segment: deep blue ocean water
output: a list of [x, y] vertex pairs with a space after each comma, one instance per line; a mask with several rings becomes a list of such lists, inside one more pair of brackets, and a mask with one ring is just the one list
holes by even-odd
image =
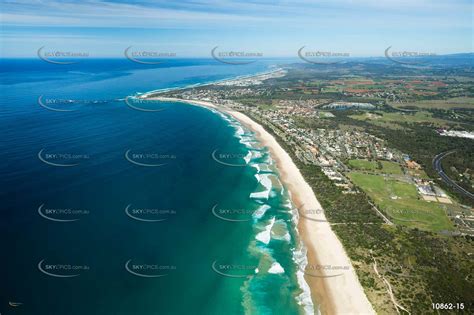
[[[207, 109], [180, 103], [162, 103], [152, 105], [163, 110], [156, 112], [143, 112], [130, 109], [123, 100], [127, 96], [158, 89], [182, 87], [266, 71], [275, 67], [276, 61], [261, 62], [248, 65], [225, 65], [206, 59], [180, 60], [157, 66], [138, 65], [126, 60], [89, 60], [73, 65], [54, 65], [38, 60], [23, 59], [1, 61], [0, 136], [0, 182], [1, 186], [0, 227], [1, 260], [0, 265], [0, 313], [45, 315], [88, 314], [297, 314], [312, 307], [297, 275], [301, 255], [287, 192], [279, 181], [277, 172], [266, 150], [258, 145], [252, 134], [230, 118]], [[58, 100], [52, 107], [74, 110], [61, 112], [48, 110], [38, 103], [39, 97], [44, 102]]]

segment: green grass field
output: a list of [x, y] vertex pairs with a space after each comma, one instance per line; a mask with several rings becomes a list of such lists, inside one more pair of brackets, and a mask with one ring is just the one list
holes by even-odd
[[357, 159], [353, 160], [349, 160], [348, 164], [353, 168], [361, 170], [368, 170], [375, 171], [377, 168], [377, 164], [375, 161], [371, 161], [362, 159]]
[[382, 170], [383, 173], [390, 174], [402, 175], [403, 173], [400, 165], [397, 163], [389, 161], [380, 161], [383, 167]]
[[474, 98], [470, 97], [455, 97], [457, 98], [452, 98], [445, 100], [427, 100], [405, 103], [395, 103], [391, 102], [388, 104], [394, 107], [412, 106], [420, 108], [435, 108], [444, 109], [461, 108], [474, 109]]
[[442, 126], [446, 125], [447, 121], [442, 119], [436, 118], [430, 113], [425, 111], [419, 111], [410, 113], [394, 112], [378, 112], [366, 113], [355, 115], [348, 116], [354, 119], [363, 121], [367, 121], [373, 124], [393, 129], [397, 129], [401, 128], [400, 123], [406, 123], [410, 124], [421, 123], [429, 123], [433, 124], [437, 126]]
[[415, 185], [399, 181], [379, 175], [366, 174], [358, 172], [351, 172], [349, 176], [353, 183], [363, 190], [374, 201], [377, 206], [389, 216], [394, 223], [420, 229], [433, 231], [452, 230], [453, 228], [452, 224], [441, 205], [433, 202], [428, 202], [420, 199], [416, 189]]
[[353, 160], [349, 160], [348, 164], [353, 168], [359, 170], [370, 171], [380, 173], [399, 175], [403, 174], [402, 170], [399, 164], [394, 162], [379, 160], [381, 161], [371, 161], [363, 159], [357, 159]]

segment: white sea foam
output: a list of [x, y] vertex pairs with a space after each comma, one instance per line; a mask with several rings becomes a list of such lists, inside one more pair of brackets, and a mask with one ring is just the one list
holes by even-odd
[[266, 226], [264, 231], [261, 232], [256, 235], [256, 239], [265, 244], [267, 244], [270, 242], [271, 236], [271, 230], [275, 222], [275, 217], [273, 217], [270, 221], [270, 223]]
[[[255, 159], [259, 158], [261, 156], [260, 153], [260, 152], [252, 150], [252, 148], [251, 146], [247, 146], [247, 150], [248, 148], [249, 150], [244, 158], [245, 162], [248, 164]], [[256, 173], [260, 173], [260, 167], [258, 164], [260, 163], [252, 163], [249, 165], [256, 168], [258, 172]]]
[[288, 230], [288, 227], [286, 222], [282, 219], [278, 219], [275, 223], [276, 224], [278, 228], [275, 228], [272, 232], [272, 237], [275, 239], [285, 241], [289, 243], [291, 240], [291, 236]]
[[285, 271], [281, 265], [277, 262], [273, 262], [269, 270], [268, 269], [268, 273], [275, 274], [280, 274], [285, 272]]
[[262, 157], [263, 155], [261, 151], [251, 150], [253, 151], [250, 151], [252, 155], [252, 159], [257, 159]]
[[[298, 305], [302, 306], [306, 314], [315, 314], [314, 305], [311, 298], [311, 292], [309, 286], [304, 278], [304, 274], [303, 270], [305, 270], [307, 263], [306, 248], [300, 243], [299, 249], [293, 251], [293, 259], [299, 268], [297, 272], [297, 281], [302, 291], [302, 293], [296, 297]], [[319, 310], [318, 312], [316, 314], [319, 314]]]
[[[299, 221], [299, 213], [297, 209], [294, 206], [291, 201], [291, 191], [288, 190], [288, 193], [289, 197], [287, 202], [286, 205], [291, 211], [292, 213], [292, 221], [295, 226], [297, 226]], [[298, 232], [297, 228], [296, 231]]]
[[236, 130], [237, 128], [236, 133], [236, 135], [241, 136], [242, 136], [246, 133], [245, 132], [241, 125], [235, 125]]
[[[236, 129], [235, 135], [240, 139], [239, 142], [249, 149], [249, 153], [244, 158], [247, 164], [257, 169], [256, 177], [259, 182], [265, 189], [264, 191], [256, 192], [250, 194], [250, 198], [254, 198], [256, 202], [260, 203], [261, 205], [253, 216], [257, 220], [262, 218], [264, 214], [270, 207], [257, 199], [267, 199], [271, 196], [272, 182], [270, 178], [271, 173], [260, 173], [271, 171], [270, 166], [274, 166], [274, 162], [269, 154], [251, 150], [255, 148], [251, 145], [257, 142], [253, 135], [246, 134], [239, 122], [228, 116], [216, 110], [216, 113], [220, 114], [230, 125]], [[297, 302], [303, 309], [306, 314], [320, 314], [319, 310], [315, 308], [311, 298], [311, 294], [309, 286], [305, 280], [303, 271], [306, 267], [307, 263], [306, 250], [304, 246], [300, 243], [299, 250], [293, 250], [293, 261], [298, 265], [298, 270], [296, 274], [298, 284], [302, 291], [296, 298]], [[265, 226], [265, 230], [256, 235], [257, 240], [265, 244], [269, 244], [272, 236], [271, 232], [276, 220], [273, 216], [269, 223]], [[267, 273], [277, 274], [286, 272], [278, 262], [273, 262]], [[283, 206], [289, 210], [293, 210], [293, 206], [289, 198]], [[290, 242], [291, 236], [288, 231], [280, 238]], [[292, 215], [294, 224], [298, 223], [298, 214], [297, 212]], [[260, 163], [251, 163], [252, 159], [261, 158]], [[281, 194], [284, 195], [285, 190], [282, 184]], [[259, 274], [259, 270], [257, 267], [254, 272]]]
[[274, 174], [270, 168], [269, 168], [268, 164], [262, 163], [253, 162], [253, 158], [252, 158], [249, 164], [251, 166], [257, 169], [257, 174]]
[[257, 171], [257, 173], [260, 173], [260, 165], [257, 163], [252, 163], [248, 164], [252, 167], [254, 167]]
[[239, 142], [244, 145], [247, 149], [251, 149], [249, 150], [255, 149], [253, 145], [253, 144], [258, 143], [254, 137], [254, 135], [246, 131], [242, 125], [236, 120], [231, 117], [225, 117], [227, 118], [223, 118], [235, 129], [235, 137], [239, 138]]
[[258, 220], [258, 219], [262, 218], [264, 214], [265, 214], [267, 210], [271, 208], [269, 205], [265, 204], [263, 204], [252, 214], [253, 218]]
[[283, 235], [282, 239], [288, 242], [290, 242], [291, 238], [291, 234], [290, 236], [289, 232], [286, 232], [284, 236]]
[[268, 199], [270, 195], [270, 191], [263, 191], [259, 192], [254, 192], [250, 194], [250, 198], [257, 199]]
[[252, 143], [251, 141], [244, 138], [242, 138], [238, 141], [242, 144], [248, 149], [253, 149]]
[[250, 164], [249, 163], [252, 158], [252, 154], [251, 151], [248, 151], [247, 155], [244, 157], [244, 159], [246, 163], [246, 164]]
[[263, 172], [272, 172], [272, 171], [269, 166], [269, 165], [264, 163], [260, 163], [260, 168], [262, 171]]
[[266, 189], [258, 192], [254, 192], [250, 194], [250, 198], [261, 199], [267, 199], [270, 197], [270, 193], [272, 188], [272, 182], [270, 178], [271, 174], [255, 174], [255, 176], [260, 184]]
[[240, 142], [246, 145], [251, 146], [253, 145], [251, 144], [257, 143], [257, 142], [253, 136], [253, 135], [244, 134], [240, 136]]

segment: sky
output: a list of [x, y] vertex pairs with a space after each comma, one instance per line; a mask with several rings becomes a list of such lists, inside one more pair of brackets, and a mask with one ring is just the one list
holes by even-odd
[[342, 53], [347, 53], [351, 56], [383, 56], [385, 48], [392, 46], [394, 50], [442, 54], [473, 52], [473, 4], [471, 0], [297, 0], [290, 1], [250, 0], [181, 0], [177, 1], [147, 0], [130, 1], [114, 0], [109, 1], [91, 0], [80, 1], [48, 0], [1, 0], [0, 57], [35, 57], [39, 48], [88, 53], [90, 57], [121, 57], [128, 46], [148, 51], [172, 52], [178, 57], [210, 57], [211, 50], [218, 45], [219, 49], [260, 53], [266, 57], [296, 57], [298, 49], [304, 46], [309, 50]]

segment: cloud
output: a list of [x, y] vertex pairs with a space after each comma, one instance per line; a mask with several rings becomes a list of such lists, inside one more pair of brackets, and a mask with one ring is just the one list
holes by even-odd
[[54, 0], [50, 1], [3, 1], [3, 12], [2, 17], [3, 23], [7, 25], [101, 27], [146, 27], [150, 28], [171, 27], [186, 27], [193, 25], [198, 28], [218, 25], [237, 28], [253, 25], [262, 26], [268, 23], [289, 27], [303, 25], [310, 23], [317, 24], [321, 22], [332, 23], [341, 23], [345, 19], [353, 17], [367, 17], [376, 18], [380, 20], [393, 18], [403, 14], [406, 20], [417, 18], [422, 20], [426, 17], [444, 17], [452, 15], [459, 17], [465, 17], [462, 21], [465, 25], [470, 23], [468, 11], [472, 9], [470, 2], [462, 1], [452, 1], [448, 4], [440, 1], [426, 0], [360, 0], [356, 1], [348, 0], [334, 0], [308, 1], [304, 0], [286, 1], [216, 1], [204, 0], [171, 2], [167, 1], [138, 1], [133, 3], [129, 1], [106, 1], [88, 0], [79, 2]]
[[[435, 52], [450, 52], [472, 50], [472, 5], [470, 0], [453, 0], [449, 2], [434, 0], [271, 0], [183, 0], [179, 1], [149, 0], [117, 0], [111, 1], [89, 0], [82, 1], [64, 0], [0, 0], [2, 7], [1, 19], [3, 26], [1, 30], [3, 50], [0, 54], [15, 55], [22, 51], [35, 51], [40, 41], [44, 45], [65, 45], [100, 46], [104, 53], [115, 54], [123, 47], [139, 43], [163, 43], [173, 48], [180, 43], [188, 45], [190, 51], [199, 50], [199, 46], [238, 45], [291, 54], [304, 44], [323, 49], [333, 49], [377, 55], [389, 45], [403, 46], [407, 49], [418, 45]], [[207, 49], [201, 49], [201, 54], [207, 55]]]

